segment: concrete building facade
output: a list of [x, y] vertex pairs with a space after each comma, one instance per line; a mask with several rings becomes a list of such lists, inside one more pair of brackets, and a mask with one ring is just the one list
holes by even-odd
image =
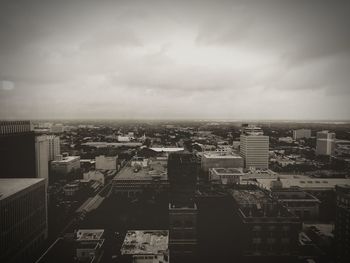
[[317, 132], [316, 145], [316, 155], [327, 155], [329, 156], [334, 155], [335, 149], [336, 137], [335, 133], [327, 131], [319, 131], [321, 132]]
[[36, 162], [36, 177], [39, 178], [44, 178], [46, 179], [46, 183], [48, 184], [49, 170], [49, 139], [48, 141], [47, 136], [44, 135], [42, 136], [38, 136], [35, 138], [35, 142]]
[[336, 254], [338, 258], [338, 262], [350, 262], [350, 184], [348, 185], [340, 185], [336, 186], [336, 212], [335, 231]]
[[233, 153], [223, 152], [205, 152], [202, 157], [201, 164], [201, 168], [204, 172], [208, 173], [210, 168], [243, 168], [244, 164], [244, 161], [242, 157]]
[[298, 130], [293, 130], [293, 139], [296, 140], [305, 138], [306, 139], [311, 138], [311, 130], [309, 129], [296, 129]]
[[45, 179], [31, 178], [11, 179], [0, 179], [0, 262], [30, 262], [31, 257], [43, 243], [47, 237], [47, 203], [45, 185]]
[[34, 133], [31, 129], [31, 125], [30, 121], [0, 121], [0, 166], [2, 170], [0, 174], [0, 178], [36, 178], [35, 146], [35, 137]]
[[60, 138], [58, 136], [52, 135], [47, 135], [48, 144], [49, 148], [49, 161], [53, 161], [54, 160], [56, 156], [60, 155]]
[[250, 168], [268, 169], [269, 153], [269, 136], [264, 136], [262, 130], [255, 127], [256, 128], [245, 129], [243, 133], [241, 134], [240, 139], [240, 154], [244, 160], [244, 167], [249, 169]]
[[79, 169], [80, 167], [80, 157], [78, 156], [58, 155], [55, 160], [51, 162], [51, 171], [58, 174], [65, 175], [66, 175], [73, 170]]
[[240, 233], [236, 233], [241, 240], [242, 251], [244, 258], [254, 260], [255, 257], [260, 263], [263, 259], [280, 262], [295, 262], [298, 252], [298, 234], [301, 229], [301, 220], [290, 212], [280, 203], [273, 199], [267, 191], [253, 186], [248, 186], [244, 188], [231, 190], [231, 194], [233, 198], [240, 222]]

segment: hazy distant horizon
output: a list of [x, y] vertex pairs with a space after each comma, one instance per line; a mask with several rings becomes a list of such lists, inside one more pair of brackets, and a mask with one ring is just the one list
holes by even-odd
[[32, 122], [52, 122], [56, 123], [61, 122], [96, 122], [100, 122], [107, 121], [105, 122], [119, 121], [123, 122], [128, 121], [133, 122], [133, 121], [137, 122], [138, 121], [143, 122], [147, 121], [162, 122], [182, 122], [221, 122], [244, 123], [267, 123], [271, 122], [284, 123], [282, 122], [291, 123], [327, 123], [342, 124], [346, 124], [350, 123], [350, 119], [222, 119], [218, 118], [214, 119], [196, 118], [160, 118], [34, 118], [30, 119], [16, 118], [1, 118], [0, 120], [29, 120]]
[[261, 0], [257, 1], [201, 1], [197, 0], [187, 1], [103, 1], [80, 0], [73, 1], [5, 0], [0, 2], [0, 119], [69, 119], [73, 118], [114, 119], [214, 119], [271, 120], [350, 120], [350, 1], [328, 1], [324, 0], [294, 1]]

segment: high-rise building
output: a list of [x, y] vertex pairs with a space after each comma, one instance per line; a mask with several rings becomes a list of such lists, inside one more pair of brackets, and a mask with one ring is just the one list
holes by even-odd
[[171, 191], [171, 199], [175, 202], [180, 202], [184, 201], [186, 203], [194, 197], [195, 189], [197, 181], [197, 177], [198, 173], [199, 163], [196, 157], [191, 153], [184, 151], [179, 152], [174, 152], [169, 155], [167, 169], [168, 167], [168, 178], [170, 185]]
[[47, 206], [45, 186], [45, 179], [37, 178], [7, 178], [5, 179], [0, 179], [0, 262], [31, 262], [33, 255], [42, 244], [47, 237]]
[[169, 228], [170, 232], [169, 241], [170, 251], [172, 259], [176, 262], [192, 262], [196, 254], [197, 246], [197, 206], [194, 201], [197, 178], [197, 174], [199, 163], [194, 155], [188, 152], [184, 151], [182, 152], [174, 152], [169, 155], [168, 162], [168, 177], [170, 185], [169, 221]]
[[337, 185], [336, 188], [336, 211], [335, 232], [336, 254], [338, 258], [338, 262], [350, 262], [350, 185]]
[[335, 143], [336, 137], [335, 133], [327, 131], [319, 131], [321, 132], [317, 132], [316, 149], [316, 155], [330, 155], [328, 156], [334, 155], [335, 147]]
[[244, 164], [245, 168], [253, 168], [266, 169], [268, 168], [269, 146], [269, 137], [263, 135], [263, 132], [261, 128], [253, 126], [245, 127], [240, 137], [240, 154], [244, 160]]
[[311, 136], [311, 130], [309, 129], [296, 129], [298, 130], [293, 130], [293, 139], [296, 140], [304, 138], [310, 138]]
[[53, 161], [57, 155], [60, 155], [60, 138], [58, 136], [52, 135], [48, 135], [45, 137], [47, 137], [49, 149], [49, 161]]
[[0, 178], [32, 178], [36, 177], [35, 147], [35, 137], [30, 121], [0, 121], [0, 166], [2, 170], [0, 174]]
[[44, 136], [37, 136], [35, 139], [36, 162], [36, 177], [39, 178], [45, 178], [47, 183], [48, 183], [49, 168], [49, 141], [47, 137], [48, 136], [42, 135]]

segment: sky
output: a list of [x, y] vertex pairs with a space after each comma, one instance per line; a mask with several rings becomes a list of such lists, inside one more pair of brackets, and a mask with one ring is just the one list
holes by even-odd
[[294, 0], [188, 1], [118, 1], [62, 0], [58, 1], [0, 0], [0, 119], [47, 119], [70, 118], [147, 119], [256, 119], [331, 120], [350, 119], [350, 1]]

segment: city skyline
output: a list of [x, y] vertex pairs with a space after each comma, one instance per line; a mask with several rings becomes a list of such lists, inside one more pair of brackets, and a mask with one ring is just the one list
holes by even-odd
[[350, 90], [348, 86], [350, 79], [350, 30], [347, 25], [350, 15], [350, 4], [346, 1], [337, 1], [337, 5], [329, 1], [155, 1], [57, 1], [53, 2], [31, 1], [4, 1], [0, 5], [0, 32], [2, 36], [0, 49], [0, 119], [212, 119], [245, 120], [348, 120], [350, 111]]

